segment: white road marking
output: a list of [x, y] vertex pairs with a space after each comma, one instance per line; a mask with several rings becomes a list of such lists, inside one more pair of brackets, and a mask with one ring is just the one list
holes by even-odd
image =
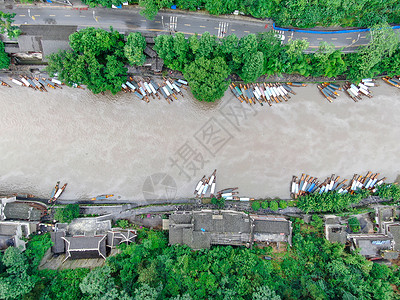
[[219, 22], [218, 32], [217, 37], [219, 38], [223, 38], [227, 32], [228, 31], [229, 23], [225, 22]]

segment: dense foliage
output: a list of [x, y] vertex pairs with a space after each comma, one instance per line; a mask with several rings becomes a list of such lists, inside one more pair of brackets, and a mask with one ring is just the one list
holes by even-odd
[[181, 9], [190, 10], [205, 9], [211, 14], [217, 15], [226, 14], [230, 14], [237, 10], [256, 18], [271, 18], [280, 26], [306, 27], [339, 25], [345, 26], [368, 27], [381, 22], [400, 23], [400, 5], [398, 1], [394, 0], [379, 1], [373, 0], [314, 0], [310, 1], [294, 0], [290, 1], [250, 0], [245, 1], [233, 0], [164, 0], [140, 0], [138, 4], [144, 7], [143, 15], [150, 19], [154, 19], [158, 12], [162, 8], [168, 8], [174, 4]]
[[13, 24], [14, 18], [16, 14], [14, 13], [5, 13], [1, 11], [0, 12], [0, 34], [2, 34], [7, 33], [7, 34], [10, 39], [15, 38], [19, 36], [21, 32], [18, 26], [11, 25]]
[[[93, 270], [81, 269], [56, 271], [52, 270], [37, 270], [33, 251], [23, 253], [11, 246], [0, 259], [0, 295], [2, 299], [122, 299], [127, 300], [186, 299], [320, 299], [395, 299], [394, 286], [400, 284], [399, 267], [391, 268], [368, 261], [356, 253], [348, 253], [341, 244], [332, 244], [323, 237], [323, 220], [314, 215], [311, 224], [306, 226], [300, 219], [294, 222], [293, 247], [282, 253], [273, 253], [271, 247], [248, 249], [243, 247], [217, 246], [207, 250], [193, 251], [185, 246], [167, 246], [167, 239], [162, 232], [139, 230], [140, 243], [128, 245], [122, 245], [120, 253], [107, 259], [106, 265]], [[49, 245], [49, 236], [35, 242], [40, 258]], [[273, 260], [263, 259], [265, 254]]]
[[37, 268], [44, 254], [51, 245], [50, 236], [47, 234], [42, 236], [34, 236], [29, 244], [28, 242], [26, 251], [24, 252], [15, 247], [10, 247], [1, 255], [0, 272], [0, 299], [19, 299], [23, 296], [32, 291], [36, 284], [40, 281], [40, 277], [38, 274]]
[[77, 204], [69, 204], [64, 207], [56, 208], [55, 215], [54, 213], [54, 217], [58, 222], [65, 223], [70, 223], [71, 221], [79, 216], [79, 205]]
[[127, 69], [124, 63], [128, 61], [132, 64], [142, 64], [144, 60], [143, 50], [145, 46], [145, 42], [140, 33], [129, 34], [127, 44], [122, 34], [110, 28], [110, 32], [102, 29], [88, 28], [79, 31], [70, 36], [70, 45], [73, 51], [64, 51], [48, 56], [49, 63], [47, 70], [51, 76], [58, 72], [58, 77], [68, 85], [87, 85], [89, 89], [95, 93], [99, 93], [109, 90], [114, 94], [121, 90], [121, 84], [125, 82], [127, 77]]
[[[305, 76], [315, 76], [334, 77], [345, 74], [350, 80], [355, 81], [368, 77], [373, 77], [383, 72], [396, 73], [400, 64], [399, 36], [386, 24], [380, 24], [372, 28], [370, 33], [373, 38], [367, 46], [360, 47], [359, 52], [346, 54], [336, 49], [332, 44], [322, 43], [315, 53], [304, 53], [309, 46], [308, 42], [304, 40], [293, 40], [282, 46], [280, 41], [272, 32], [252, 34], [239, 38], [234, 34], [218, 39], [207, 32], [200, 37], [196, 35], [186, 39], [182, 33], [178, 33], [174, 36], [168, 35], [161, 35], [156, 38], [154, 48], [160, 57], [164, 59], [165, 65], [169, 68], [183, 72], [185, 77], [194, 79], [196, 89], [192, 87], [192, 91], [197, 99], [209, 98], [213, 88], [218, 92], [218, 96], [223, 94], [220, 90], [228, 86], [229, 81], [225, 81], [223, 76], [206, 76], [209, 67], [213, 67], [207, 62], [214, 59], [220, 58], [217, 62], [218, 74], [226, 74], [224, 61], [228, 67], [228, 73], [239, 75], [246, 82], [254, 82], [262, 75], [283, 74], [299, 74]], [[200, 89], [204, 85], [204, 89]]]
[[0, 42], [0, 69], [8, 68], [10, 64], [10, 58], [6, 52], [5, 51], [5, 47], [3, 42], [1, 40]]

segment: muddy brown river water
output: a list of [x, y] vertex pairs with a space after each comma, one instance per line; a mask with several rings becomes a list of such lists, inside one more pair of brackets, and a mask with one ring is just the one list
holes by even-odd
[[287, 102], [270, 107], [257, 105], [251, 107], [233, 98], [229, 90], [218, 103], [202, 103], [194, 100], [188, 92], [170, 105], [164, 100], [153, 100], [148, 104], [138, 100], [131, 94], [105, 95], [93, 95], [90, 91], [69, 88], [41, 93], [24, 87], [0, 88], [0, 194], [23, 192], [46, 198], [57, 180], [69, 183], [62, 199], [84, 199], [106, 193], [113, 193], [117, 199], [141, 201], [162, 196], [182, 198], [191, 197], [197, 181], [205, 174], [209, 175], [217, 168], [217, 189], [236, 186], [240, 187], [240, 195], [258, 198], [279, 196], [289, 198], [289, 185], [292, 175], [299, 175], [304, 172], [316, 177], [325, 177], [333, 173], [349, 179], [353, 173], [365, 174], [368, 170], [379, 172], [393, 182], [400, 172], [400, 90], [380, 82], [380, 86], [371, 89], [375, 96], [355, 103], [344, 93], [332, 104], [323, 99], [315, 85], [294, 89], [298, 93]]

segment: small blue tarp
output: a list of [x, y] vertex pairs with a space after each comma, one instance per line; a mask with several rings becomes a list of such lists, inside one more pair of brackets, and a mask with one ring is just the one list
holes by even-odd
[[171, 9], [175, 9], [173, 10], [177, 9], [177, 6], [176, 5], [172, 5], [171, 8]]

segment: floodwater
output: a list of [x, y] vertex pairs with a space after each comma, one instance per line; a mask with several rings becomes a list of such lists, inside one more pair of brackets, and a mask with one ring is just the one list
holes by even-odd
[[344, 93], [332, 104], [325, 101], [315, 85], [294, 89], [297, 93], [288, 102], [267, 106], [241, 104], [228, 90], [221, 101], [212, 104], [198, 102], [187, 92], [172, 103], [156, 99], [148, 103], [138, 100], [133, 94], [95, 95], [86, 90], [67, 88], [41, 93], [24, 87], [0, 88], [0, 194], [23, 192], [46, 198], [57, 180], [69, 183], [61, 199], [85, 199], [101, 194], [115, 193], [115, 199], [138, 201], [165, 196], [178, 198], [193, 197], [193, 190], [202, 175], [210, 176], [213, 170], [217, 168], [217, 189], [239, 186], [240, 195], [257, 198], [272, 197], [289, 198], [289, 185], [292, 175], [308, 174], [322, 178], [334, 173], [348, 179], [355, 173], [379, 172], [393, 182], [400, 172], [400, 90], [380, 82], [381, 86], [372, 88], [375, 97], [355, 103]]

